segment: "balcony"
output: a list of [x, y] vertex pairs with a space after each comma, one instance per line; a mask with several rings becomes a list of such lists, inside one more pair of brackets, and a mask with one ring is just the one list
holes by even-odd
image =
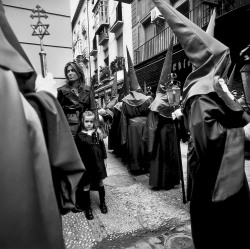
[[104, 44], [109, 40], [109, 36], [108, 32], [106, 28], [105, 28], [100, 32], [99, 37], [99, 45], [103, 45]]
[[123, 26], [122, 13], [122, 4], [119, 2], [116, 8], [116, 14], [115, 19], [112, 23], [112, 17], [110, 17], [110, 22], [112, 26], [110, 28], [110, 32], [114, 33], [118, 30]]
[[114, 0], [117, 1], [122, 2], [128, 4], [130, 4], [134, 1], [132, 0]]
[[97, 48], [93, 48], [90, 52], [90, 56], [96, 56], [96, 55], [98, 52]]
[[98, 6], [97, 7], [95, 11], [95, 30], [96, 34], [99, 34], [101, 30], [105, 27], [108, 27], [109, 25], [108, 7], [108, 1], [103, 1], [105, 0], [101, 1], [100, 1]]
[[110, 29], [110, 32], [114, 33], [118, 30], [119, 30], [120, 27], [123, 26], [123, 21], [121, 20], [116, 20], [114, 24]]
[[[139, 47], [134, 51], [134, 59], [135, 65], [140, 63], [151, 58], [160, 53], [168, 49], [168, 48], [172, 34], [172, 30], [168, 27], [157, 35]], [[215, 0], [205, 0], [200, 4], [185, 15], [197, 25], [203, 29], [209, 22], [214, 6], [218, 2]], [[233, 10], [241, 7], [250, 3], [250, 0], [241, 0], [239, 1], [235, 1], [235, 5], [218, 4], [217, 9], [217, 17], [221, 16]], [[174, 40], [174, 46], [178, 43], [176, 36]]]

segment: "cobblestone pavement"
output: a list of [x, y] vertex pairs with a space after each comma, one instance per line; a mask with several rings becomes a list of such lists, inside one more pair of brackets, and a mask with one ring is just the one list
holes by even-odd
[[[174, 242], [176, 249], [193, 249], [191, 237], [190, 219], [189, 217], [188, 204], [183, 205], [182, 201], [181, 186], [177, 186], [173, 189], [166, 191], [155, 191], [151, 190], [148, 184], [148, 174], [138, 175], [131, 175], [127, 170], [126, 165], [122, 164], [121, 159], [108, 151], [108, 164], [107, 168], [108, 176], [105, 180], [106, 199], [109, 212], [106, 214], [102, 214], [99, 209], [99, 201], [98, 192], [92, 191], [91, 196], [94, 219], [90, 221], [86, 220], [84, 213], [72, 213], [62, 216], [64, 237], [67, 249], [86, 249], [84, 248], [103, 249], [113, 248], [122, 249], [133, 249], [137, 248], [146, 249], [150, 248], [161, 249], [166, 248], [171, 249]], [[187, 144], [181, 144], [182, 157], [184, 176], [186, 180], [186, 160]], [[249, 180], [250, 178], [250, 161], [246, 161], [246, 171]], [[107, 146], [107, 138], [105, 142]]]

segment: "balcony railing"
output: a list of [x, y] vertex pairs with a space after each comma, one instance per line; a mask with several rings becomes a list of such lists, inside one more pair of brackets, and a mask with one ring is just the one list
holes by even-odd
[[[134, 51], [134, 64], [138, 64], [146, 60], [151, 58], [160, 53], [166, 50], [169, 46], [170, 41], [172, 34], [172, 30], [168, 27], [157, 35], [155, 36], [139, 47]], [[206, 3], [201, 3], [184, 16], [186, 16], [197, 25], [202, 28], [207, 25], [209, 21], [212, 14], [213, 6]], [[222, 15], [230, 11], [238, 8], [250, 3], [250, 0], [238, 0], [240, 1], [235, 1], [235, 5], [226, 6], [222, 4], [223, 5], [217, 5], [217, 17]], [[174, 45], [178, 43], [178, 42], [175, 36], [174, 41]], [[211, 1], [214, 2], [216, 1]]]
[[100, 32], [99, 37], [99, 45], [102, 45], [109, 40], [109, 36], [108, 32], [105, 28]]

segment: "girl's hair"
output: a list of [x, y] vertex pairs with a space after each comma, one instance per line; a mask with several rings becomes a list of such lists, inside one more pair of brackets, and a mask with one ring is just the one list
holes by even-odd
[[[86, 116], [93, 116], [95, 119], [95, 114], [91, 111], [85, 111], [82, 115], [82, 120], [81, 125], [83, 129], [85, 129], [84, 125], [84, 121]], [[93, 127], [95, 130], [96, 127], [95, 126], [95, 122]]]
[[91, 111], [85, 111], [82, 115], [82, 121], [84, 122], [85, 117], [88, 116], [94, 116], [95, 118], [95, 114]]
[[75, 62], [69, 62], [65, 65], [64, 69], [64, 73], [67, 80], [66, 79], [67, 83], [71, 84], [70, 83], [70, 82], [67, 75], [67, 69], [69, 66], [73, 66], [72, 67], [75, 71], [77, 74], [79, 78], [80, 84], [78, 85], [82, 85], [85, 84], [85, 78], [83, 70], [81, 66]]

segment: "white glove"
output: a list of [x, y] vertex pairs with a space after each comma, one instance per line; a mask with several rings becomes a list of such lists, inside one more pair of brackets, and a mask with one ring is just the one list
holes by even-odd
[[47, 73], [46, 77], [44, 79], [41, 74], [37, 75], [37, 78], [35, 84], [35, 88], [36, 92], [42, 91], [46, 91], [51, 93], [52, 94], [56, 97], [57, 97], [57, 92], [56, 81], [54, 79], [52, 74], [51, 73]]
[[243, 127], [245, 134], [245, 140], [246, 140], [250, 141], [250, 123], [247, 124], [247, 125]]
[[106, 110], [102, 108], [98, 110], [99, 115], [105, 115], [106, 114]]
[[224, 92], [226, 92], [229, 97], [233, 100], [234, 100], [234, 96], [232, 94], [229, 90], [226, 84], [225, 83], [224, 79], [220, 78], [218, 81], [222, 88]]
[[180, 118], [184, 115], [183, 114], [180, 108], [176, 110], [172, 113], [172, 117], [173, 121], [175, 118], [180, 119], [182, 119]]

